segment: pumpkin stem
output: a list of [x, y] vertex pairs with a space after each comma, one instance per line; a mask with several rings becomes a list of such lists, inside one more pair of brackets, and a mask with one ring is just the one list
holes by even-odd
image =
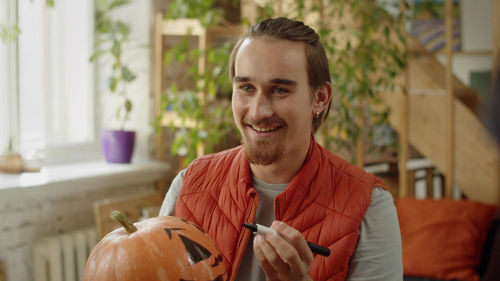
[[131, 220], [125, 215], [124, 214], [117, 210], [113, 210], [111, 213], [111, 218], [119, 223], [127, 230], [128, 234], [131, 234], [137, 231], [137, 229], [133, 224]]

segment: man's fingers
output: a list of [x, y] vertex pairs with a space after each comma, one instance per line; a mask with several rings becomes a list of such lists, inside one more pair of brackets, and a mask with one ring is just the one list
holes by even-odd
[[292, 244], [291, 244], [278, 234], [276, 233], [274, 234], [268, 234], [264, 237], [269, 243], [273, 247], [277, 253], [279, 257], [287, 266], [286, 270], [289, 270], [292, 275], [297, 275], [295, 274], [302, 275], [307, 274], [308, 268], [304, 263], [299, 254]]
[[272, 254], [265, 254], [268, 252], [275, 253], [276, 256], [275, 250], [272, 248], [262, 235], [256, 235], [254, 239], [253, 247], [254, 249], [254, 253], [261, 267], [267, 276], [268, 280], [277, 280], [278, 272], [275, 267], [271, 263], [271, 262], [267, 257]]
[[300, 232], [294, 228], [289, 226], [285, 223], [278, 221], [276, 221], [270, 226], [275, 230], [285, 239], [290, 243], [297, 252], [300, 257], [308, 266], [312, 263], [313, 259], [312, 253], [307, 244], [306, 240]]
[[272, 228], [276, 230], [276, 233], [269, 233], [265, 235], [256, 235], [253, 244], [255, 256], [265, 273], [268, 281], [281, 280], [310, 280], [308, 273], [313, 257], [305, 239], [300, 232], [289, 226], [283, 223], [273, 223]]
[[285, 272], [289, 270], [289, 266], [288, 265], [279, 255], [277, 251], [275, 246], [270, 243], [266, 237], [269, 235], [275, 236], [282, 240], [282, 238], [279, 238], [277, 234], [268, 234], [264, 237], [259, 238], [257, 242], [261, 247], [261, 248], [266, 260], [271, 264], [275, 271], [280, 272]]

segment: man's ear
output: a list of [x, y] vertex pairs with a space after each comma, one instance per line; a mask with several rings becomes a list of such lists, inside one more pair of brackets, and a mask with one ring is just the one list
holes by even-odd
[[313, 103], [313, 113], [318, 112], [320, 113], [323, 112], [330, 102], [332, 97], [332, 87], [330, 82], [325, 82], [325, 83], [316, 89], [314, 94]]

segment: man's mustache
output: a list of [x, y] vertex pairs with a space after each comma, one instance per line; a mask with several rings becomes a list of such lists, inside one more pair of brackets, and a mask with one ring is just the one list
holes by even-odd
[[286, 123], [283, 119], [276, 117], [269, 117], [271, 118], [259, 119], [261, 120], [256, 120], [252, 118], [244, 118], [242, 122], [245, 126], [246, 125], [261, 127], [273, 127], [282, 126], [286, 125]]

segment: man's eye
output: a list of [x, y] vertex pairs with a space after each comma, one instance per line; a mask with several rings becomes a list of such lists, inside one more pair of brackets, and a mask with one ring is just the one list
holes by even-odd
[[244, 91], [249, 92], [253, 90], [253, 89], [254, 88], [249, 85], [241, 85], [239, 88]]
[[275, 93], [280, 94], [284, 93], [288, 93], [288, 90], [284, 88], [278, 87], [274, 87], [276, 88], [273, 88], [272, 92]]

